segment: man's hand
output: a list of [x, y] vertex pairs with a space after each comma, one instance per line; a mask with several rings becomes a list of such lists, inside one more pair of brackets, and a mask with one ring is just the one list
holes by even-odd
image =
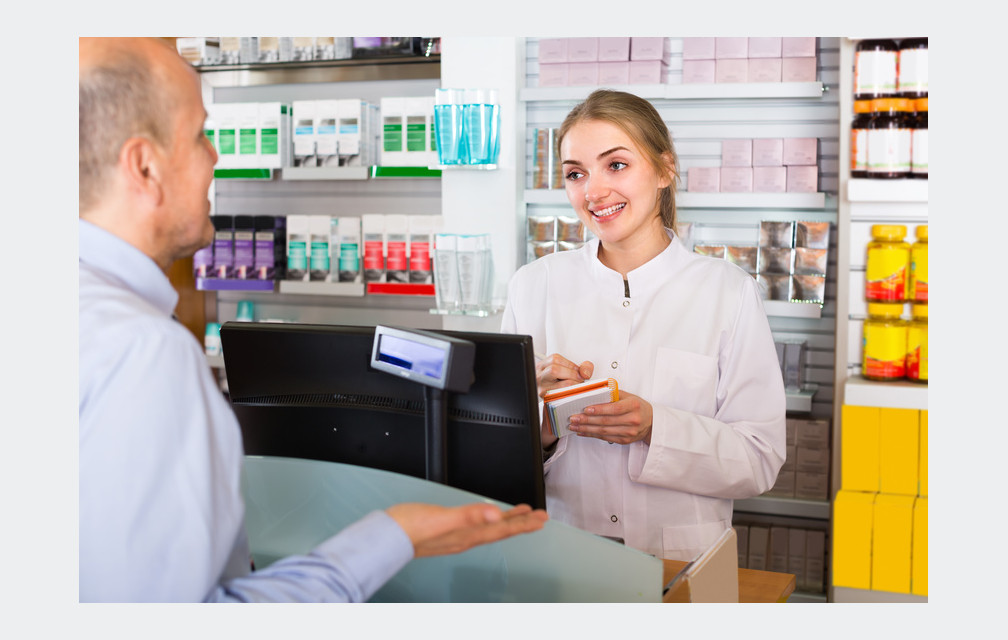
[[540, 530], [548, 519], [546, 512], [540, 509], [533, 510], [527, 505], [519, 505], [505, 512], [496, 506], [488, 503], [476, 503], [454, 507], [415, 503], [404, 503], [390, 507], [386, 511], [405, 531], [413, 544], [416, 557], [437, 556], [458, 553], [479, 545], [495, 542], [517, 535]]

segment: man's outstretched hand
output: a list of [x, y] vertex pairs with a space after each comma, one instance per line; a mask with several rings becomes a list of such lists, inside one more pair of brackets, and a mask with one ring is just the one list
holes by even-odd
[[386, 511], [405, 531], [413, 544], [416, 557], [437, 556], [458, 553], [480, 545], [499, 541], [517, 535], [540, 530], [549, 518], [543, 509], [534, 510], [528, 505], [522, 504], [505, 511], [492, 504], [476, 503], [454, 507], [417, 503], [404, 503], [390, 507]]

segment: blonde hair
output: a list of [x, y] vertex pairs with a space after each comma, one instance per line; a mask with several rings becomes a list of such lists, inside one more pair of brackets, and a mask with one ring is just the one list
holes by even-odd
[[679, 173], [678, 159], [668, 128], [655, 108], [649, 101], [629, 93], [611, 90], [600, 89], [591, 93], [586, 99], [571, 110], [560, 127], [557, 142], [558, 148], [571, 128], [580, 122], [592, 120], [607, 122], [621, 128], [642, 151], [653, 168], [659, 175], [671, 173], [669, 186], [661, 189], [659, 196], [659, 211], [664, 227], [675, 230], [676, 210], [675, 198]]

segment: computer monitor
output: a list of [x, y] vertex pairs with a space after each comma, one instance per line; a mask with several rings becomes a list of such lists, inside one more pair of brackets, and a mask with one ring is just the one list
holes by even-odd
[[[381, 469], [425, 478], [425, 386], [371, 367], [375, 326], [226, 322], [220, 332], [230, 399], [241, 427], [246, 454], [326, 460]], [[473, 342], [475, 346], [472, 385], [467, 393], [447, 393], [446, 484], [510, 504], [525, 503], [545, 509], [545, 497], [532, 338], [524, 335], [439, 330], [434, 332]]]

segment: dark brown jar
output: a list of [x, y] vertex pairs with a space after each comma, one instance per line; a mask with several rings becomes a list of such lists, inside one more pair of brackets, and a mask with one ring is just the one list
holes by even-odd
[[900, 46], [898, 64], [898, 93], [900, 97], [911, 99], [927, 98], [928, 93], [928, 38], [908, 38], [900, 41]]
[[891, 179], [906, 178], [910, 176], [911, 162], [911, 144], [914, 121], [911, 101], [901, 98], [881, 98], [873, 101], [874, 115], [868, 125], [868, 177], [876, 179]]
[[928, 179], [928, 97], [915, 100], [916, 115], [915, 114], [911, 140], [911, 177], [919, 179]]
[[894, 39], [870, 39], [860, 41], [855, 47], [854, 100], [862, 100], [896, 96], [898, 87], [898, 72], [899, 46]]
[[867, 154], [868, 148], [867, 138], [868, 134], [868, 124], [873, 116], [872, 101], [868, 100], [856, 100], [853, 106], [855, 115], [851, 123], [851, 142], [850, 146], [851, 178], [868, 178], [868, 158]]

